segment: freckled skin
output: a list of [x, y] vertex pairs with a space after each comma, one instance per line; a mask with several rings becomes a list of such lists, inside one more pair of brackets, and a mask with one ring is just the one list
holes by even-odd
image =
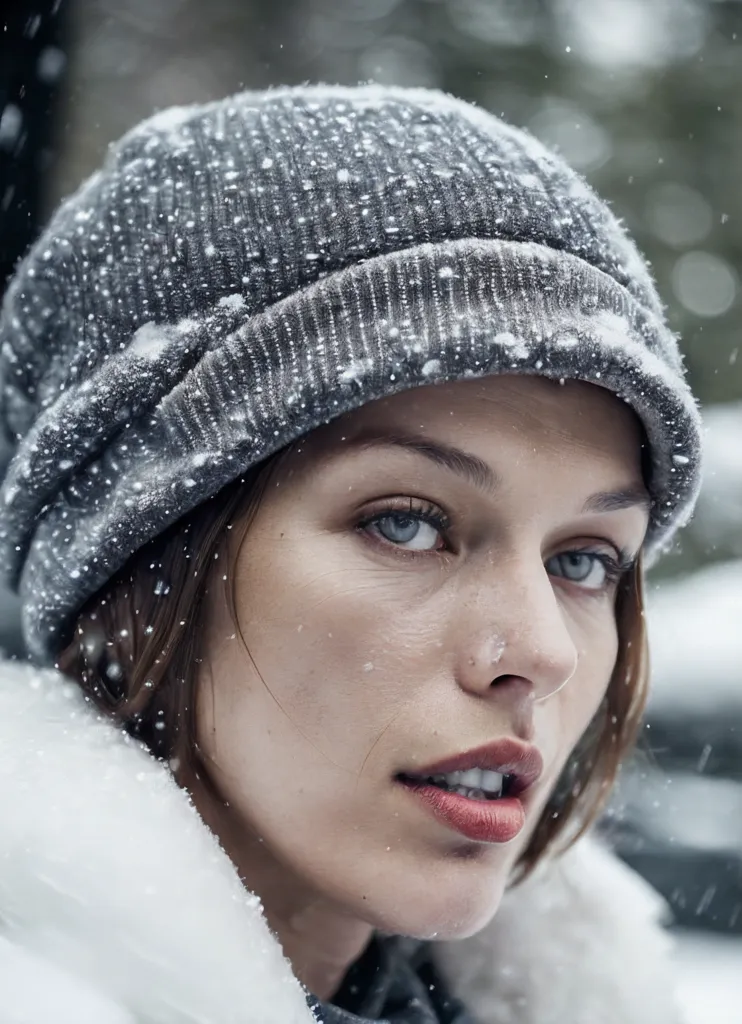
[[[644, 508], [585, 515], [581, 507], [592, 493], [641, 486], [639, 427], [630, 408], [596, 385], [507, 376], [417, 389], [366, 406], [305, 438], [283, 461], [235, 559], [237, 615], [249, 655], [239, 638], [220, 587], [211, 588], [205, 624], [207, 648], [198, 706], [199, 744], [212, 787], [186, 779], [200, 810], [226, 847], [248, 885], [263, 898], [267, 916], [300, 977], [320, 996], [330, 995], [374, 928], [423, 937], [463, 937], [483, 927], [495, 914], [510, 873], [562, 768], [605, 693], [617, 653], [613, 586], [588, 589], [549, 570], [556, 556], [572, 550], [638, 553], [648, 523]], [[545, 760], [545, 774], [527, 800], [527, 828], [504, 846], [472, 843], [434, 819], [394, 780], [396, 774], [508, 735], [536, 744]], [[361, 522], [388, 507], [389, 499], [442, 509], [450, 521], [443, 548], [409, 553]], [[382, 429], [453, 445], [485, 461], [500, 478], [496, 490], [487, 493], [416, 452], [386, 445], [359, 447], [358, 436]], [[424, 536], [442, 539], [431, 527]]]

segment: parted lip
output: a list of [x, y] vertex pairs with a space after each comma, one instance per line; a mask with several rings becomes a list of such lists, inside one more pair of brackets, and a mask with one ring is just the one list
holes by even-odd
[[542, 775], [544, 768], [543, 758], [537, 748], [512, 738], [503, 738], [459, 754], [454, 755], [423, 767], [401, 773], [404, 777], [417, 780], [431, 776], [476, 768], [494, 771], [512, 777], [511, 795], [519, 795], [531, 787]]

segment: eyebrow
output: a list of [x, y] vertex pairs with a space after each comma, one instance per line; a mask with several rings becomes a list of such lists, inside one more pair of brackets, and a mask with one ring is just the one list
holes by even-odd
[[392, 446], [415, 452], [423, 456], [436, 465], [454, 473], [479, 490], [492, 495], [497, 491], [500, 482], [498, 475], [487, 462], [461, 449], [415, 435], [395, 433], [363, 433], [355, 443], [364, 450], [380, 446]]
[[[414, 452], [424, 457], [437, 466], [455, 474], [477, 489], [488, 495], [494, 495], [500, 485], [500, 479], [496, 471], [484, 460], [462, 449], [413, 434], [365, 432], [353, 440], [353, 444], [365, 450], [375, 447], [391, 446]], [[582, 507], [582, 514], [602, 514], [637, 507], [649, 512], [652, 506], [652, 499], [643, 486], [636, 485], [614, 491], [597, 492], [587, 498]]]
[[648, 513], [651, 509], [653, 504], [651, 497], [643, 487], [635, 486], [616, 491], [598, 492], [590, 496], [585, 502], [582, 509], [583, 513], [607, 513], [637, 507], [641, 508]]

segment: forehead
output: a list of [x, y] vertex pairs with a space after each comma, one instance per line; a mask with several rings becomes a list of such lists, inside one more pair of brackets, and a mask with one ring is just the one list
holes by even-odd
[[321, 438], [323, 446], [350, 441], [367, 433], [400, 432], [426, 436], [441, 442], [464, 446], [497, 464], [499, 452], [511, 446], [529, 447], [561, 457], [568, 456], [571, 463], [588, 459], [624, 464], [628, 470], [639, 472], [643, 434], [638, 418], [628, 405], [607, 389], [583, 381], [554, 381], [541, 377], [502, 375], [411, 389], [366, 405], [344, 416], [324, 430]]

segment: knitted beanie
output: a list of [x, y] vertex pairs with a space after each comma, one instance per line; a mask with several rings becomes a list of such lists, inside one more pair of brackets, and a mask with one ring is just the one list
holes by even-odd
[[0, 565], [7, 581], [21, 593], [24, 638], [37, 661], [54, 660], [80, 607], [141, 547], [179, 517], [298, 436], [372, 400], [413, 387], [501, 372], [596, 381], [629, 403], [642, 421], [650, 445], [652, 512], [646, 552], [655, 554], [690, 515], [699, 484], [699, 416], [646, 264], [611, 213], [580, 177], [534, 139], [482, 110], [438, 92], [367, 86], [292, 88], [240, 94], [216, 103], [164, 111], [135, 128], [110, 150], [105, 166], [64, 203], [20, 266], [7, 292], [0, 322], [1, 422], [15, 449], [0, 494]]

